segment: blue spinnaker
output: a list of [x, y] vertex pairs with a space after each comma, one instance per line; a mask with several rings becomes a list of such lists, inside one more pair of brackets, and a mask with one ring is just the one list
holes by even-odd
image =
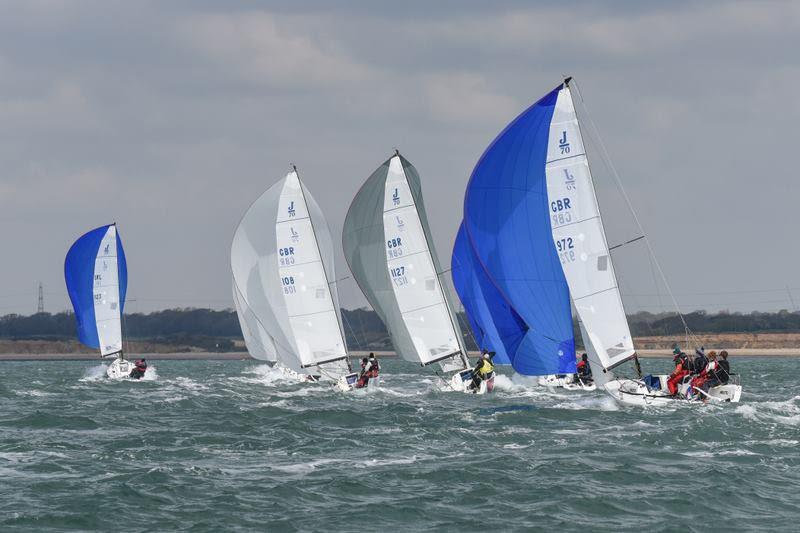
[[559, 86], [521, 114], [494, 140], [476, 165], [467, 188], [464, 207], [464, 226], [478, 261], [504, 300], [524, 323], [527, 329], [519, 342], [507, 337], [510, 332], [499, 332], [505, 347], [516, 346], [507, 352], [516, 371], [526, 375], [542, 375], [575, 372], [575, 347], [569, 289], [554, 244], [550, 222], [545, 170], [548, 136]]
[[511, 361], [507, 350], [514, 351], [525, 334], [526, 326], [505, 301], [499, 291], [495, 288], [475, 255], [462, 222], [457, 235], [451, 261], [451, 273], [455, 289], [461, 301], [479, 349], [496, 352], [492, 362], [496, 364], [510, 365]]
[[[103, 239], [112, 225], [106, 225], [90, 231], [79, 238], [71, 247], [66, 256], [64, 268], [66, 285], [75, 313], [78, 338], [83, 344], [95, 348], [100, 348], [100, 341], [95, 313], [94, 292], [94, 286], [96, 262], [100, 251], [100, 246]], [[125, 256], [121, 241], [116, 231], [116, 252], [118, 276], [120, 315], [123, 311], [127, 284], [127, 270]]]

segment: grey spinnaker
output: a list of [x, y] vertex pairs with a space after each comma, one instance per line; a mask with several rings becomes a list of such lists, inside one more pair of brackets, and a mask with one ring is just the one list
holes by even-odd
[[419, 176], [412, 164], [398, 153], [385, 162], [367, 179], [351, 203], [343, 226], [343, 250], [351, 272], [363, 292], [388, 329], [397, 353], [406, 360], [424, 365], [438, 362], [446, 372], [469, 367], [466, 352], [457, 319], [440, 279], [442, 271], [432, 240], [423, 200]]

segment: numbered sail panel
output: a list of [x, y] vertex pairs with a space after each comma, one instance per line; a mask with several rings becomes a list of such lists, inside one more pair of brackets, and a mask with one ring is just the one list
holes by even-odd
[[616, 280], [608, 250], [606, 248], [603, 231], [599, 217], [552, 230], [556, 251], [569, 286], [571, 297], [575, 300], [586, 297], [598, 292], [616, 287]]
[[559, 92], [551, 120], [548, 140], [547, 163], [568, 159], [585, 154], [585, 150], [569, 88], [563, 88]]
[[287, 267], [317, 262], [321, 262], [321, 256], [318, 249], [313, 227], [309, 217], [301, 219], [288, 220], [276, 224], [276, 235], [278, 267]]
[[333, 309], [316, 314], [290, 317], [290, 323], [294, 335], [299, 357], [304, 366], [326, 361], [347, 355], [341, 337], [336, 315]]
[[119, 273], [117, 257], [117, 239], [116, 226], [110, 225], [102, 239], [95, 259], [93, 285], [94, 310], [101, 353], [103, 356], [119, 352], [122, 348], [121, 317], [120, 306]]
[[391, 158], [384, 190], [384, 208], [383, 219], [386, 265], [392, 288], [404, 323], [413, 342], [417, 356], [423, 364], [459, 350], [456, 334], [428, 245], [426, 236], [399, 157]]
[[558, 228], [600, 216], [595, 198], [588, 163], [585, 154], [577, 157], [546, 164], [546, 175], [548, 199], [548, 209], [552, 228]]
[[277, 223], [293, 220], [297, 220], [309, 218], [309, 214], [307, 208], [299, 178], [296, 172], [290, 172], [285, 178], [279, 201], [277, 217]]
[[626, 360], [634, 354], [634, 347], [627, 321], [619, 319], [624, 316], [624, 310], [618, 290], [608, 290], [580, 300], [576, 300], [574, 304], [584, 326], [583, 333], [587, 337], [604, 369]]

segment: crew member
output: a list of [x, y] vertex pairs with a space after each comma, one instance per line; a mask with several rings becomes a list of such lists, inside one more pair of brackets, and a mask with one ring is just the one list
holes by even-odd
[[470, 389], [474, 392], [478, 392], [480, 388], [481, 382], [490, 378], [494, 372], [494, 368], [491, 360], [495, 353], [496, 352], [489, 352], [484, 349], [474, 368], [472, 373], [473, 377]]
[[592, 381], [592, 373], [591, 368], [588, 362], [588, 357], [586, 353], [581, 354], [581, 360], [578, 362], [576, 367], [577, 373], [577, 377], [581, 382], [587, 383]]
[[131, 371], [129, 377], [133, 379], [140, 379], [144, 376], [147, 369], [147, 363], [145, 358], [137, 359], [134, 364], [135, 368]]
[[721, 359], [717, 363], [717, 377], [721, 384], [727, 384], [731, 375], [730, 370], [730, 364], [728, 360], [728, 353], [726, 350], [722, 350], [719, 355]]
[[677, 394], [678, 386], [685, 376], [689, 374], [688, 363], [688, 358], [685, 353], [681, 352], [672, 359], [677, 365], [667, 381], [667, 385], [669, 392], [673, 396]]
[[691, 370], [693, 374], [698, 375], [703, 372], [708, 364], [708, 359], [705, 354], [703, 346], [700, 348], [696, 349], [696, 356], [693, 361]]

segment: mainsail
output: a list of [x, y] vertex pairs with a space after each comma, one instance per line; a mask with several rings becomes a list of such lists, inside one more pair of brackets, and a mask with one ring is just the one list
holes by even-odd
[[396, 350], [406, 360], [426, 365], [438, 362], [445, 371], [467, 368], [466, 352], [456, 318], [439, 279], [441, 268], [432, 241], [423, 201], [419, 177], [415, 168], [398, 153], [382, 164], [365, 182], [355, 197], [347, 213], [343, 230], [343, 247], [348, 265], [365, 296], [386, 325]]
[[346, 344], [343, 332], [335, 280], [333, 247], [329, 229], [319, 207], [302, 183], [295, 170], [270, 188], [248, 209], [235, 233], [231, 251], [234, 291], [238, 293], [245, 323], [249, 325], [249, 312], [254, 316], [258, 338], [266, 338], [260, 343], [267, 353], [274, 349], [277, 360], [296, 371], [320, 373], [323, 378], [336, 379], [349, 371]]
[[97, 228], [81, 236], [71, 247], [66, 256], [64, 269], [67, 288], [75, 313], [79, 340], [85, 345], [99, 349], [102, 357], [122, 353], [122, 336], [121, 317], [124, 305], [127, 286], [127, 269], [124, 251], [115, 223]]
[[557, 91], [555, 106], [549, 128], [546, 171], [550, 218], [553, 238], [569, 287], [573, 302], [584, 330], [584, 343], [591, 346], [603, 368], [613, 367], [631, 358], [635, 352], [608, 246], [586, 153], [568, 80]]

